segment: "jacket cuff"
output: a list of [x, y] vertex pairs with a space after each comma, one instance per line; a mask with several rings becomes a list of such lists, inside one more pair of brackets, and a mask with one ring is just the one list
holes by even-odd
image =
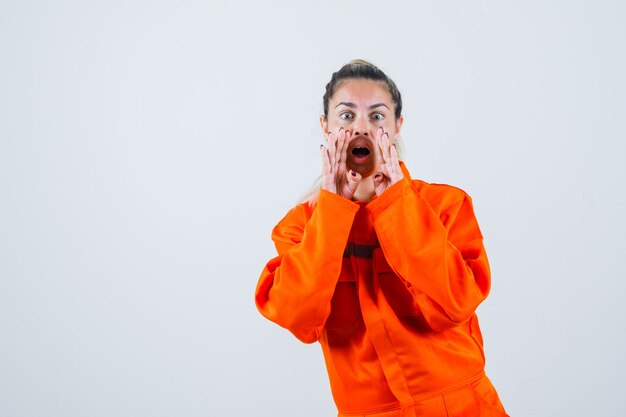
[[359, 205], [356, 203], [334, 193], [321, 189], [318, 196], [317, 206], [325, 210], [328, 209], [332, 211], [355, 213], [359, 209]]

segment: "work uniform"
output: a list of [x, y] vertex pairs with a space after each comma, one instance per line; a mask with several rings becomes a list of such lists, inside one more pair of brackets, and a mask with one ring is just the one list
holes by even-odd
[[496, 392], [484, 373], [483, 341], [475, 311], [490, 290], [490, 272], [480, 230], [474, 214], [470, 197], [458, 188], [411, 179], [405, 165], [400, 163], [405, 177], [370, 202], [354, 202], [322, 189], [314, 206], [304, 203], [292, 208], [274, 229], [272, 236], [279, 254], [267, 263], [260, 277], [256, 291], [256, 305], [265, 317], [286, 328], [304, 343], [321, 342], [333, 395], [340, 417], [365, 416], [387, 417], [448, 416], [506, 416]]

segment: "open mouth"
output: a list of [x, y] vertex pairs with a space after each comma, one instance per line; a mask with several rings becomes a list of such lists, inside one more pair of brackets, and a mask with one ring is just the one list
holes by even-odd
[[358, 137], [351, 141], [349, 152], [349, 158], [351, 163], [358, 166], [364, 166], [368, 164], [371, 157], [373, 157], [373, 153], [370, 141], [366, 138], [362, 137]]
[[352, 166], [357, 166], [362, 167], [366, 166], [370, 163], [370, 159], [374, 157], [372, 144], [370, 138], [362, 137], [355, 137], [350, 143], [348, 150], [348, 157], [349, 161]]
[[366, 147], [365, 147], [358, 146], [353, 148], [351, 152], [355, 157], [360, 158], [364, 158], [370, 155], [371, 151]]

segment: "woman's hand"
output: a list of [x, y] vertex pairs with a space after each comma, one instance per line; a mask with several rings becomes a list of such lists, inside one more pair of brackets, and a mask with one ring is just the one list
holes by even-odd
[[388, 188], [405, 177], [400, 166], [395, 143], [391, 144], [388, 133], [381, 128], [377, 130], [375, 138], [375, 144], [376, 162], [379, 168], [372, 174], [376, 195], [379, 196]]
[[346, 168], [347, 151], [350, 134], [347, 130], [341, 127], [336, 135], [330, 131], [327, 136], [328, 148], [321, 144], [322, 168], [322, 189], [339, 195], [351, 200], [362, 178], [360, 174]]

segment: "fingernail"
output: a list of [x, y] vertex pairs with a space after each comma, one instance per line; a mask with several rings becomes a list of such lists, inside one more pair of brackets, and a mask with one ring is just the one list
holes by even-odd
[[356, 177], [356, 172], [352, 171], [351, 170], [351, 175], [354, 177]]

